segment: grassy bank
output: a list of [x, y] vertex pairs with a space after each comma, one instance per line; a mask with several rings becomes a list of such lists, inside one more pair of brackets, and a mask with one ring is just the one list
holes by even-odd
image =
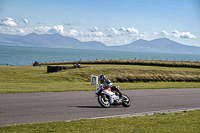
[[196, 133], [200, 131], [199, 125], [200, 123], [200, 110], [197, 110], [193, 111], [188, 111], [169, 113], [157, 113], [153, 115], [140, 116], [136, 117], [131, 117], [119, 118], [121, 117], [113, 118], [95, 119], [93, 120], [85, 119], [68, 122], [55, 122], [39, 124], [31, 124], [33, 123], [19, 125], [15, 125], [0, 127], [0, 132], [3, 133], [11, 133], [13, 132], [18, 133], [41, 132], [75, 132], [116, 132], [118, 133], [125, 132], [170, 132], [174, 133], [175, 132], [179, 133], [181, 132]]
[[41, 63], [41, 65], [62, 65], [78, 63], [83, 64], [113, 64], [117, 65], [115, 64], [122, 65], [137, 65], [152, 66], [156, 66], [173, 67], [183, 67], [196, 68], [200, 68], [200, 62], [190, 61], [169, 61], [153, 60], [96, 60], [94, 61], [77, 61], [61, 62], [53, 62], [45, 63]]
[[[78, 61], [82, 66], [86, 65], [93, 66], [94, 70], [100, 72], [98, 71], [103, 71], [102, 69], [103, 67], [105, 74], [103, 75], [108, 75], [110, 80], [112, 78], [113, 83], [114, 82], [152, 82], [150, 81], [157, 82], [155, 81], [163, 82], [161, 81], [168, 82], [200, 82], [200, 77], [197, 72], [198, 71], [199, 71], [200, 66], [200, 62], [177, 61], [161, 61], [133, 60], [98, 60], [96, 61]], [[76, 61], [74, 62], [65, 62], [47, 63], [42, 65], [72, 65], [72, 64], [78, 62]], [[117, 78], [116, 75], [110, 75], [113, 73], [117, 73], [118, 74]], [[91, 70], [91, 72], [96, 74], [97, 73]], [[86, 77], [88, 82], [89, 81], [88, 77]], [[188, 68], [195, 68], [193, 69], [186, 69]], [[108, 70], [110, 72], [106, 73]], [[195, 71], [194, 73], [191, 71]]]
[[[200, 82], [187, 82], [189, 78], [191, 81], [200, 79], [200, 68], [188, 68], [166, 67], [151, 66], [131, 65], [116, 65], [104, 64], [100, 65], [90, 64], [83, 65], [86, 68], [64, 70], [59, 72], [53, 73], [47, 73], [47, 67], [14, 66], [0, 66], [0, 93], [11, 93], [34, 92], [40, 92], [63, 91], [70, 91], [93, 90], [96, 88], [90, 85], [90, 75], [98, 75], [103, 74], [112, 81], [114, 82], [114, 85], [119, 85], [121, 89], [132, 89], [165, 88], [200, 88]], [[164, 82], [154, 82], [156, 81], [166, 81]], [[149, 82], [144, 82], [145, 80], [149, 80]], [[68, 64], [68, 66], [72, 66], [72, 64]], [[186, 82], [178, 82], [179, 80]], [[174, 80], [171, 79], [176, 79], [176, 83]], [[125, 81], [121, 82], [121, 79]], [[126, 81], [129, 80], [129, 82]]]

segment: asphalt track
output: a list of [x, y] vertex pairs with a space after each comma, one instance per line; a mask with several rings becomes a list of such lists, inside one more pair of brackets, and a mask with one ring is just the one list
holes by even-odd
[[79, 119], [86, 118], [95, 118], [107, 116], [116, 116], [126, 114], [135, 114], [145, 112], [154, 112], [162, 110], [168, 111], [170, 110], [191, 109], [195, 109], [200, 108], [200, 88], [188, 88], [186, 89], [156, 89], [134, 90], [122, 90], [122, 93], [127, 94], [130, 98], [132, 103], [130, 107], [126, 108], [121, 106], [113, 106], [109, 108], [102, 108], [99, 104], [94, 94], [94, 91], [74, 92], [58, 92], [36, 93], [29, 93], [7, 94], [0, 94], [0, 126], [15, 124], [30, 123], [38, 123], [56, 121], [66, 121]]

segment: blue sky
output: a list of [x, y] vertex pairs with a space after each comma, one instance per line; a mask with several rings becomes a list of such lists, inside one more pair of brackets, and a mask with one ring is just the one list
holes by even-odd
[[200, 47], [200, 0], [43, 0], [45, 1], [37, 0], [0, 0], [0, 33], [23, 35], [31, 33], [44, 34], [49, 34], [58, 33], [64, 36], [73, 37], [78, 39], [81, 41], [99, 41], [109, 46], [114, 45], [121, 45], [128, 44], [139, 39], [151, 40], [153, 39], [165, 37], [177, 42], [187, 45], [198, 46]]

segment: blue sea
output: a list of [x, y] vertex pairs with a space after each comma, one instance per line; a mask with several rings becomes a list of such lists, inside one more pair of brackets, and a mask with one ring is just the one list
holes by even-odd
[[45, 48], [33, 47], [13, 46], [0, 46], [0, 65], [12, 65], [16, 66], [23, 65], [30, 65], [34, 62], [36, 61], [41, 62], [53, 62], [76, 61], [103, 60], [115, 59], [130, 60], [153, 60], [184, 61], [200, 61], [200, 53], [199, 55], [191, 54], [178, 54], [158, 53], [146, 53], [138, 52], [110, 51], [90, 50], [78, 50], [74, 49], [54, 48]]

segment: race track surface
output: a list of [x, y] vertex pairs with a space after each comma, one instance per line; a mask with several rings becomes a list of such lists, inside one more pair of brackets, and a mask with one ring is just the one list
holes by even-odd
[[0, 94], [0, 126], [15, 124], [30, 123], [36, 123], [56, 121], [64, 121], [80, 119], [85, 118], [90, 118], [107, 116], [127, 114], [140, 113], [144, 112], [164, 110], [181, 109], [187, 109], [200, 108], [200, 88], [188, 88], [186, 89], [156, 89], [134, 90], [122, 90], [122, 93], [127, 94], [130, 98], [132, 103], [130, 107], [126, 108], [121, 106], [113, 106], [109, 108], [102, 108], [99, 104], [94, 94], [94, 91], [72, 92], [57, 92], [35, 93], [29, 93], [7, 94]]

